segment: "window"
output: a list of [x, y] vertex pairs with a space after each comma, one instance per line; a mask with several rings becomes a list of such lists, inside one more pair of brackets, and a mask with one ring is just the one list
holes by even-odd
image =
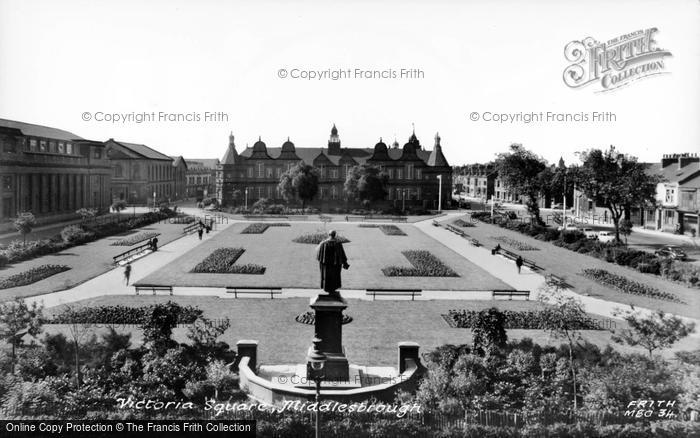
[[263, 178], [264, 176], [264, 165], [261, 163], [259, 163], [258, 166], [258, 178]]
[[102, 157], [102, 151], [98, 148], [93, 148], [93, 158], [96, 159], [101, 159]]
[[37, 140], [35, 139], [30, 139], [29, 142], [30, 151], [34, 153], [37, 149]]
[[2, 181], [2, 186], [3, 190], [8, 191], [12, 191], [13, 185], [13, 183], [12, 176], [3, 176]]
[[49, 152], [54, 153], [56, 152], [56, 143], [52, 141], [50, 141], [49, 144]]
[[389, 179], [393, 179], [394, 175], [394, 170], [391, 168], [387, 170], [388, 177]]
[[267, 178], [273, 178], [273, 168], [269, 167], [266, 170], [266, 174]]
[[282, 169], [278, 167], [277, 169], [276, 167], [276, 177], [279, 179], [281, 177]]
[[337, 188], [334, 184], [331, 189], [331, 195], [332, 199], [337, 199], [338, 193]]
[[247, 172], [248, 179], [249, 178], [253, 178], [253, 169], [252, 167], [248, 167]]
[[414, 165], [412, 164], [408, 164], [406, 167], [406, 179], [412, 179], [413, 175], [413, 169]]
[[3, 140], [4, 147], [4, 151], [7, 152], [12, 152], [12, 153], [16, 152], [16, 145], [15, 140], [11, 138], [7, 138], [4, 142]]
[[121, 165], [120, 164], [116, 164], [114, 168], [114, 176], [117, 177], [122, 177], [123, 175], [123, 169]]
[[416, 169], [416, 179], [422, 179], [422, 170], [420, 169]]
[[66, 143], [66, 153], [72, 155], [73, 153], [73, 147], [72, 143]]
[[673, 189], [666, 189], [666, 193], [665, 200], [666, 203], [673, 203], [675, 198], [675, 190]]
[[332, 169], [331, 170], [331, 178], [337, 179], [338, 177], [338, 169], [336, 168]]
[[65, 151], [65, 147], [63, 142], [59, 142], [58, 145], [58, 152], [60, 153], [64, 153]]
[[402, 177], [402, 169], [397, 169], [397, 179], [402, 179], [403, 175]]
[[41, 140], [39, 144], [39, 150], [42, 152], [46, 152], [47, 148], [47, 144], [45, 140]]

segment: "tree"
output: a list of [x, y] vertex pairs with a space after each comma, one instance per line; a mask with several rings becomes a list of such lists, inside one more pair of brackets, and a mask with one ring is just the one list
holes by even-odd
[[621, 330], [612, 336], [613, 341], [620, 343], [625, 343], [631, 346], [640, 346], [646, 349], [651, 359], [654, 350], [669, 348], [677, 341], [687, 336], [694, 331], [694, 323], [686, 323], [678, 316], [665, 314], [661, 309], [653, 313], [646, 316], [642, 316], [639, 311], [628, 311], [624, 313], [618, 309], [615, 315], [620, 315], [628, 324], [630, 328]]
[[80, 389], [81, 380], [80, 365], [80, 357], [81, 347], [83, 343], [88, 336], [93, 334], [93, 324], [82, 322], [80, 316], [83, 313], [78, 309], [70, 305], [66, 305], [66, 308], [63, 313], [68, 321], [68, 330], [70, 338], [73, 344], [73, 348], [75, 372], [76, 389]]
[[12, 372], [14, 375], [16, 356], [16, 349], [22, 345], [24, 336], [29, 335], [33, 337], [42, 331], [42, 321], [43, 305], [38, 305], [35, 300], [30, 307], [21, 297], [14, 300], [0, 304], [0, 339], [4, 340], [12, 346]]
[[642, 163], [637, 162], [637, 158], [618, 153], [613, 145], [607, 150], [593, 149], [580, 153], [582, 162], [580, 184], [581, 189], [587, 197], [594, 200], [598, 204], [606, 207], [610, 212], [615, 227], [616, 241], [620, 242], [620, 220], [631, 207], [641, 206], [655, 201], [656, 186], [662, 180], [660, 176], [647, 173], [645, 167]]
[[281, 175], [278, 188], [285, 200], [289, 201], [298, 197], [302, 202], [302, 208], [304, 209], [307, 202], [312, 200], [317, 195], [319, 188], [319, 174], [317, 169], [310, 165], [301, 162]]
[[526, 197], [526, 206], [530, 214], [536, 223], [541, 224], [542, 222], [540, 215], [538, 200], [540, 194], [547, 188], [548, 178], [543, 178], [543, 172], [547, 172], [548, 167], [546, 161], [532, 152], [527, 150], [521, 144], [512, 144], [510, 147], [510, 152], [498, 154], [495, 165], [499, 178], [503, 181], [505, 186], [510, 190]]
[[177, 344], [171, 338], [173, 329], [177, 326], [182, 309], [180, 305], [171, 301], [164, 304], [160, 303], [149, 307], [141, 327], [144, 333], [144, 343], [155, 355], [163, 355], [170, 348]]
[[567, 296], [562, 293], [561, 282], [548, 275], [537, 299], [543, 304], [547, 306], [546, 310], [547, 314], [545, 319], [546, 323], [544, 329], [550, 333], [553, 337], [566, 340], [569, 356], [569, 366], [572, 379], [572, 391], [574, 410], [578, 408], [577, 397], [577, 373], [574, 362], [574, 353], [575, 347], [581, 339], [580, 329], [590, 325], [591, 320], [586, 313], [580, 300], [572, 296]]
[[30, 233], [36, 224], [36, 220], [34, 215], [30, 212], [23, 212], [18, 214], [17, 218], [13, 222], [15, 228], [23, 237], [24, 244], [26, 242], [26, 235]]
[[81, 208], [75, 212], [81, 217], [81, 222], [86, 222], [90, 220], [94, 220], [96, 216], [97, 212], [97, 210], [92, 208]]
[[388, 180], [388, 175], [381, 171], [378, 167], [372, 165], [365, 164], [352, 167], [348, 173], [344, 185], [344, 190], [349, 198], [359, 199], [364, 202], [366, 200], [368, 205], [369, 203], [385, 199], [388, 194], [386, 188]]
[[506, 345], [507, 341], [507, 336], [505, 328], [505, 314], [494, 307], [479, 312], [472, 327], [473, 343], [473, 351], [481, 356], [490, 354]]
[[619, 231], [620, 233], [621, 234], [625, 236], [625, 245], [627, 245], [627, 240], [628, 236], [632, 233], [633, 224], [632, 223], [629, 219], [624, 219], [620, 221]]
[[113, 202], [111, 206], [112, 210], [118, 213], [125, 209], [126, 209], [127, 205], [126, 201], [122, 200], [118, 200], [114, 202]]

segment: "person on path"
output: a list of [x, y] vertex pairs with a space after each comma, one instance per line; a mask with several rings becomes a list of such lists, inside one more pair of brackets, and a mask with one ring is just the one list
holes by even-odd
[[198, 234], [199, 240], [202, 240], [203, 232], [203, 227], [199, 227], [198, 230]]
[[151, 240], [151, 247], [153, 252], [157, 251], [157, 247], [158, 241], [157, 237], [154, 236]]
[[130, 263], [127, 263], [124, 268], [124, 276], [127, 287], [129, 284], [130, 276], [132, 268]]
[[517, 256], [519, 257], [516, 260], [516, 264], [518, 272], [519, 275], [521, 273], [521, 269], [523, 265], [523, 260], [521, 256]]

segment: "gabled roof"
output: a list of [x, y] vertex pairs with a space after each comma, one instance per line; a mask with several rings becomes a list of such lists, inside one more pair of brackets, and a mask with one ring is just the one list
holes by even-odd
[[67, 131], [55, 128], [18, 121], [9, 120], [0, 118], [0, 127], [3, 127], [20, 130], [24, 135], [29, 136], [43, 137], [52, 139], [68, 141], [75, 140], [84, 140], [83, 138]]
[[427, 163], [429, 166], [438, 167], [445, 167], [449, 166], [447, 161], [443, 154], [440, 146], [436, 146], [431, 152]]
[[220, 160], [215, 158], [214, 159], [208, 158], [198, 159], [200, 158], [186, 158], [185, 160], [189, 168], [201, 168], [216, 169], [220, 162]]
[[187, 163], [183, 157], [181, 156], [177, 156], [179, 157], [170, 157], [174, 160], [173, 161], [172, 163], [173, 167], [178, 167], [182, 164], [187, 170]]
[[690, 182], [700, 175], [700, 164], [697, 162], [687, 164], [678, 170], [678, 166], [675, 162], [664, 167], [662, 167], [661, 163], [648, 163], [647, 165], [646, 172], [650, 174], [656, 174], [661, 175], [666, 182], [678, 183], [682, 185]]
[[172, 161], [172, 158], [157, 151], [145, 145], [141, 144], [137, 144], [114, 140], [115, 139], [107, 140], [113, 142], [147, 159], [162, 160]]

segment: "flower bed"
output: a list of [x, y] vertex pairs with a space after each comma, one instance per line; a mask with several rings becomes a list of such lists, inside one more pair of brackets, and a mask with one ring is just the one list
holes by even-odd
[[492, 236], [492, 239], [511, 247], [521, 251], [534, 251], [540, 249], [515, 239], [513, 239], [503, 236]]
[[394, 225], [390, 225], [368, 224], [360, 224], [359, 227], [362, 228], [379, 228], [385, 235], [396, 236], [407, 236], [398, 226]]
[[144, 241], [160, 235], [160, 233], [152, 232], [146, 232], [142, 233], [139, 233], [130, 237], [122, 239], [117, 240], [112, 243], [111, 246], [131, 246]]
[[241, 234], [261, 234], [266, 231], [270, 227], [288, 227], [291, 225], [288, 223], [254, 223], [249, 225], [241, 231]]
[[[301, 235], [294, 239], [293, 238], [293, 242], [307, 244], [318, 244], [328, 238], [328, 234], [325, 232], [317, 232], [315, 233], [310, 233]], [[336, 235], [336, 239], [342, 243], [346, 243], [350, 242], [350, 240], [340, 235]]]
[[464, 219], [459, 219], [452, 221], [452, 223], [454, 226], [463, 227], [475, 227], [475, 224], [471, 222], [463, 220]]
[[[554, 321], [551, 310], [547, 309], [542, 310], [524, 311], [517, 311], [505, 310], [501, 312], [505, 315], [504, 329], [522, 329], [545, 330], [551, 327]], [[471, 328], [476, 320], [480, 312], [473, 310], [451, 310], [446, 314], [441, 315], [452, 328]], [[571, 327], [572, 329], [587, 330], [605, 330], [600, 322], [592, 318], [588, 318], [581, 322], [575, 327]]]
[[459, 275], [430, 252], [423, 250], [409, 250], [401, 252], [411, 263], [412, 267], [390, 266], [381, 269], [385, 276], [394, 276], [399, 277], [412, 276], [435, 277], [458, 277]]
[[[44, 321], [49, 324], [69, 324], [73, 323], [92, 324], [141, 324], [145, 321], [145, 317], [155, 305], [136, 307], [132, 307], [120, 305], [107, 305], [109, 306], [86, 307], [80, 308], [72, 311], [66, 310]], [[196, 307], [190, 306], [182, 306], [178, 318], [178, 324], [191, 324], [202, 314], [202, 310]]]
[[[296, 321], [304, 324], [311, 325], [315, 324], [315, 313], [311, 311], [307, 311], [296, 316], [295, 319]], [[353, 318], [343, 313], [342, 320], [342, 325], [352, 322]]]
[[253, 264], [236, 265], [235, 263], [245, 251], [243, 248], [219, 248], [214, 251], [201, 262], [195, 266], [191, 272], [196, 273], [217, 273], [240, 274], [256, 274], [260, 275], [264, 273], [266, 269], [264, 266]]
[[670, 293], [661, 291], [648, 285], [631, 280], [619, 275], [611, 273], [602, 269], [584, 269], [581, 274], [583, 276], [604, 285], [625, 293], [643, 296], [647, 296], [652, 298], [682, 303], [676, 296]]
[[71, 269], [70, 267], [63, 265], [42, 265], [20, 273], [12, 275], [6, 278], [0, 280], [0, 289], [4, 289], [28, 285], [65, 271]]

